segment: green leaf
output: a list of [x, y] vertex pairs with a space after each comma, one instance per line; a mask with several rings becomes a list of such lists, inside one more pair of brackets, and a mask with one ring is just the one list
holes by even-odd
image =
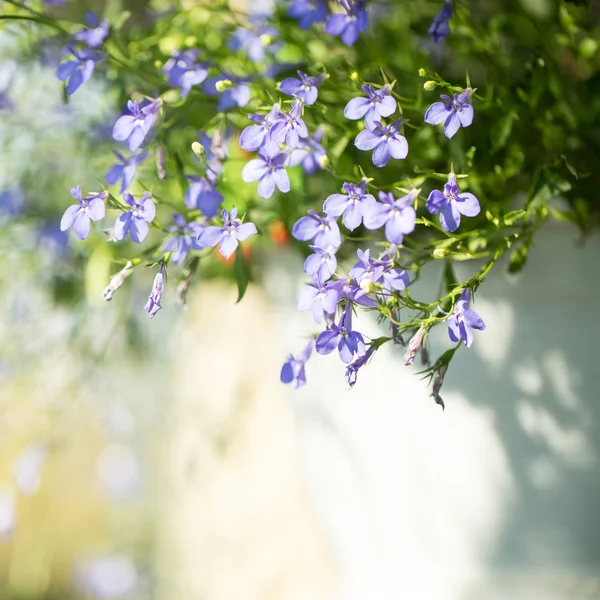
[[238, 288], [238, 296], [236, 304], [240, 302], [244, 296], [248, 286], [249, 280], [249, 273], [247, 265], [243, 255], [242, 249], [239, 246], [235, 253], [234, 268], [234, 272]]
[[517, 273], [522, 270], [526, 263], [528, 255], [529, 249], [529, 245], [523, 244], [513, 251], [510, 256], [509, 263], [508, 271], [511, 273]]

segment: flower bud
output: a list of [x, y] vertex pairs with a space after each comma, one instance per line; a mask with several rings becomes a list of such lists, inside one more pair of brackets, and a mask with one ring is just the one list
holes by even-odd
[[360, 286], [362, 290], [366, 293], [373, 293], [378, 291], [381, 289], [381, 285], [378, 284], [368, 278], [366, 278], [361, 281]]
[[414, 361], [417, 352], [422, 346], [425, 335], [427, 332], [427, 328], [422, 324], [417, 332], [410, 341], [408, 347], [407, 351], [404, 356], [404, 361], [407, 366], [411, 365]]
[[438, 85], [437, 81], [431, 80], [427, 80], [423, 85], [424, 89], [427, 91], [433, 91]]
[[231, 80], [225, 79], [216, 82], [215, 87], [218, 92], [223, 92], [229, 89], [233, 84]]
[[204, 148], [199, 142], [196, 141], [192, 143], [191, 148], [195, 155], [199, 158], [203, 158], [205, 153]]
[[420, 68], [418, 71], [418, 75], [421, 77], [423, 77], [427, 76], [427, 73], [425, 69], [424, 68]]
[[330, 163], [330, 161], [327, 155], [321, 155], [323, 156], [319, 157], [318, 161], [322, 168], [325, 169]]
[[259, 39], [265, 47], [269, 46], [273, 41], [274, 39], [272, 35], [266, 34], [262, 34]]
[[442, 259], [449, 254], [449, 251], [445, 248], [436, 248], [433, 252], [432, 254], [435, 259]]
[[104, 290], [102, 294], [103, 299], [107, 301], [112, 300], [114, 294], [121, 286], [124, 282], [127, 277], [132, 273], [133, 269], [133, 265], [131, 261], [128, 261], [124, 268], [115, 275], [111, 280], [108, 285]]
[[359, 80], [359, 76], [358, 72], [355, 71], [350, 74], [350, 79], [354, 81], [358, 81]]

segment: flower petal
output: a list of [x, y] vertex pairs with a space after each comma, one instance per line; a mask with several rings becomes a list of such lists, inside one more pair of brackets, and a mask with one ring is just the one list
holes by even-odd
[[436, 102], [431, 105], [426, 112], [424, 119], [427, 124], [437, 125], [445, 121], [451, 112], [448, 108], [446, 104], [442, 102]]
[[363, 150], [365, 151], [374, 149], [382, 140], [381, 134], [379, 135], [366, 129], [358, 134], [355, 140], [355, 145], [359, 150]]
[[60, 230], [65, 231], [72, 226], [76, 217], [78, 212], [79, 212], [81, 207], [77, 204], [78, 205], [73, 205], [69, 206], [63, 215], [60, 224]]
[[347, 104], [344, 110], [344, 116], [348, 119], [352, 120], [356, 120], [362, 118], [366, 113], [372, 104], [368, 98], [361, 97], [357, 97], [350, 100]]
[[458, 118], [457, 112], [453, 111], [447, 119], [444, 125], [444, 132], [447, 138], [451, 139], [454, 136], [461, 126], [459, 116]]
[[317, 353], [324, 355], [332, 353], [338, 346], [340, 337], [338, 333], [330, 330], [327, 330], [320, 333], [316, 339], [316, 343], [315, 345]]
[[480, 205], [478, 200], [473, 194], [469, 193], [461, 193], [457, 199], [456, 206], [459, 212], [464, 215], [468, 217], [473, 217], [479, 214], [480, 210]]

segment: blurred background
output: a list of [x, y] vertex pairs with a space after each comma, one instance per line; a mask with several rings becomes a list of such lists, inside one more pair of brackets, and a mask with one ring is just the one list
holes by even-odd
[[[202, 280], [190, 292], [186, 309], [176, 306], [174, 285], [166, 290], [160, 315], [151, 322], [143, 309], [155, 273], [142, 269], [107, 303], [101, 292], [117, 269], [104, 243], [84, 244], [59, 230], [60, 217], [70, 201], [68, 188], [78, 183], [90, 190], [111, 163], [109, 139], [119, 103], [113, 85], [96, 76], [65, 104], [55, 74], [61, 47], [29, 40], [30, 31], [12, 25], [0, 27], [0, 249], [0, 598], [4, 600], [137, 599], [170, 600], [497, 600], [580, 600], [600, 598], [600, 475], [598, 343], [600, 324], [594, 312], [598, 302], [600, 237], [592, 234], [584, 240], [571, 224], [551, 222], [540, 231], [523, 272], [509, 276], [505, 264], [494, 271], [478, 293], [476, 307], [488, 326], [469, 352], [458, 352], [443, 385], [444, 411], [434, 403], [424, 381], [402, 363], [403, 348], [385, 345], [349, 392], [337, 356], [313, 357], [308, 366], [308, 385], [296, 391], [278, 382], [282, 362], [315, 330], [310, 316], [295, 309], [303, 285], [302, 256], [284, 239], [276, 251], [255, 253], [259, 275], [239, 305], [232, 278]], [[413, 293], [435, 298], [442, 267], [435, 262], [423, 271]], [[442, 329], [430, 341], [432, 356], [449, 347]], [[375, 337], [380, 326], [363, 315], [358, 328]], [[477, 268], [470, 264], [457, 274], [465, 279]], [[72, 3], [79, 18], [84, 3]]]

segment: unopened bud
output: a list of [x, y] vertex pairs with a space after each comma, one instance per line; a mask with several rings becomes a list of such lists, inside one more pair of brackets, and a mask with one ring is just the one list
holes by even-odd
[[262, 34], [259, 39], [266, 48], [268, 46], [273, 42], [274, 38], [272, 35], [266, 34]]
[[413, 364], [417, 351], [421, 349], [424, 337], [427, 332], [426, 326], [422, 325], [417, 332], [410, 341], [408, 347], [407, 351], [404, 356], [404, 361], [407, 366]]
[[325, 169], [330, 163], [330, 161], [327, 155], [323, 155], [318, 158], [318, 161], [322, 168]]
[[203, 158], [203, 157], [205, 153], [204, 147], [198, 142], [196, 141], [192, 143], [191, 148], [195, 155], [199, 158]]
[[354, 81], [358, 81], [359, 80], [359, 76], [358, 72], [355, 71], [350, 74], [350, 79]]
[[373, 281], [373, 280], [369, 278], [365, 278], [360, 282], [360, 286], [362, 290], [366, 293], [373, 293], [381, 289], [381, 286]]
[[420, 68], [418, 71], [418, 75], [421, 77], [423, 77], [427, 76], [427, 73], [425, 69], [424, 68]]
[[216, 82], [215, 87], [218, 92], [223, 92], [229, 89], [233, 84], [231, 80], [225, 79], [224, 80], [220, 80]]
[[436, 248], [433, 252], [433, 257], [436, 259], [442, 259], [446, 256], [448, 255], [449, 251], [445, 248]]
[[108, 301], [112, 300], [115, 292], [121, 287], [125, 280], [133, 271], [133, 265], [131, 261], [128, 261], [125, 267], [115, 275], [113, 277], [110, 281], [107, 287], [103, 290], [102, 296], [104, 300]]
[[159, 143], [157, 146], [156, 155], [156, 159], [157, 175], [160, 180], [164, 180], [166, 177], [166, 154], [163, 145]]
[[435, 90], [438, 85], [437, 81], [431, 80], [427, 80], [423, 85], [424, 89], [427, 91], [431, 91]]

